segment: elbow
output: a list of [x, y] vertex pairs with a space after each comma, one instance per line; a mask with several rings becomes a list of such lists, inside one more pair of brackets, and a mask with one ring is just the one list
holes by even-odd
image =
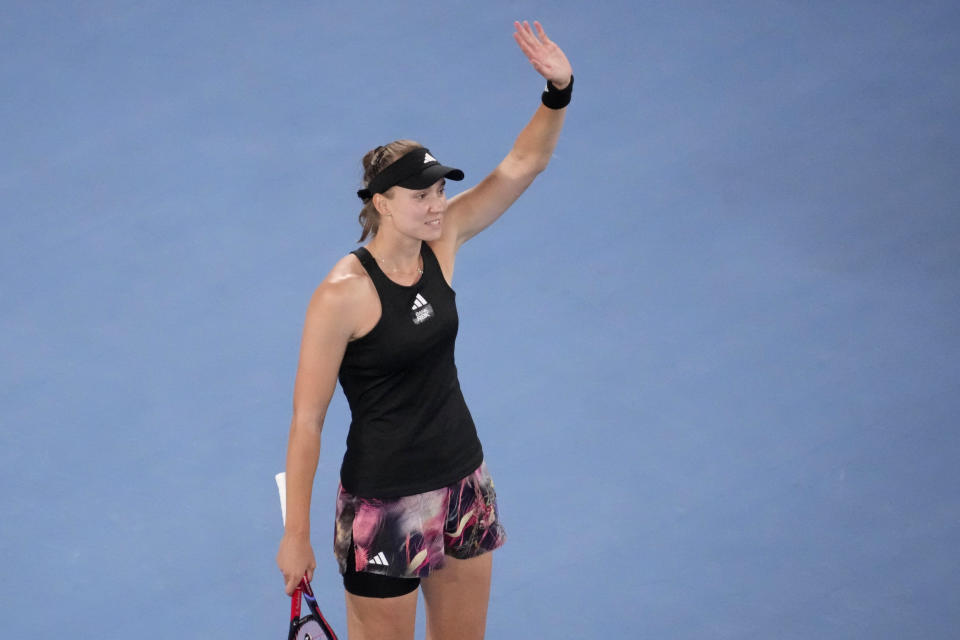
[[529, 170], [532, 176], [536, 176], [545, 171], [549, 163], [550, 159], [550, 155], [545, 155], [530, 161], [530, 165]]
[[318, 432], [322, 430], [325, 417], [324, 413], [317, 411], [305, 410], [294, 408], [291, 424], [292, 428], [299, 430], [315, 431]]
[[525, 154], [513, 152], [510, 165], [512, 175], [525, 178], [532, 180], [546, 169], [551, 158], [551, 154], [537, 154], [533, 153]]

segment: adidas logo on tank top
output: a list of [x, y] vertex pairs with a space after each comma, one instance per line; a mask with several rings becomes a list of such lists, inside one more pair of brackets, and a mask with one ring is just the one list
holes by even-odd
[[433, 307], [429, 303], [419, 292], [413, 302], [411, 316], [414, 324], [418, 325], [433, 317], [434, 313]]

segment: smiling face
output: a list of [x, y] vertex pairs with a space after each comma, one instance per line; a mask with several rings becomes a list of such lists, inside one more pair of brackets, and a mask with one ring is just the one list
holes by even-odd
[[447, 207], [444, 178], [424, 189], [414, 190], [398, 186], [391, 187], [385, 194], [376, 194], [373, 199], [382, 216], [381, 231], [388, 225], [401, 234], [417, 240], [430, 241], [439, 239], [442, 233], [443, 218]]

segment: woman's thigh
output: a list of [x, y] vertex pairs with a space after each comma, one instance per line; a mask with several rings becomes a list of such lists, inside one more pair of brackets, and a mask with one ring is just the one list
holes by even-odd
[[443, 568], [433, 572], [421, 581], [426, 607], [427, 640], [481, 640], [484, 635], [490, 588], [493, 554], [488, 552], [476, 557], [463, 560], [447, 557]]
[[345, 591], [348, 635], [349, 640], [412, 640], [414, 636], [418, 591], [414, 591], [399, 597], [381, 598], [359, 596]]

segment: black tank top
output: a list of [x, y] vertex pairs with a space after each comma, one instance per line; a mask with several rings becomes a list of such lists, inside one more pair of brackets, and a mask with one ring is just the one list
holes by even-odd
[[421, 249], [423, 273], [416, 285], [402, 286], [387, 278], [365, 247], [353, 251], [371, 278], [379, 296], [382, 312], [378, 324], [365, 336], [348, 343], [339, 372], [339, 380], [353, 414], [341, 471], [341, 482], [345, 490], [360, 497], [389, 498], [416, 494], [444, 487], [472, 473], [482, 462], [483, 454], [475, 426], [461, 392], [454, 360], [454, 346], [459, 324], [453, 289], [448, 286], [432, 249], [424, 242]]

